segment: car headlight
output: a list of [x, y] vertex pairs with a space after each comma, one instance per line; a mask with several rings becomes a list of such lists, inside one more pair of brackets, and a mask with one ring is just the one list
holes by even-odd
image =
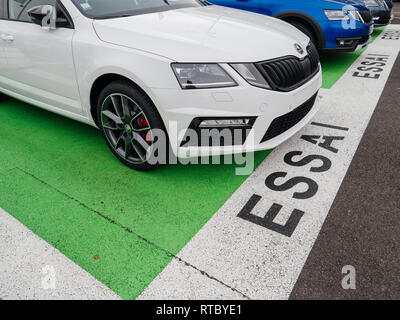
[[379, 6], [379, 3], [375, 0], [363, 0], [364, 4], [367, 6]]
[[246, 81], [252, 85], [263, 88], [270, 89], [271, 89], [270, 85], [268, 83], [260, 72], [256, 67], [254, 64], [231, 64], [232, 68], [234, 68]]
[[350, 20], [350, 16], [351, 17], [358, 21], [361, 21], [359, 14], [357, 10], [350, 10], [346, 11], [342, 10], [324, 10], [326, 17], [331, 21], [343, 21]]
[[173, 63], [171, 66], [183, 90], [184, 89], [193, 89], [214, 88], [233, 87], [238, 85], [224, 70], [220, 65], [216, 64], [204, 64], [182, 63]]

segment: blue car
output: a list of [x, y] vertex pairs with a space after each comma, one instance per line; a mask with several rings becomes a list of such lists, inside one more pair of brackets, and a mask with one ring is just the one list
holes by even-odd
[[368, 45], [374, 25], [373, 18], [369, 10], [364, 3], [354, 0], [208, 0], [215, 4], [249, 11], [279, 18], [293, 25], [307, 35], [315, 44], [320, 51], [335, 51], [348, 52], [360, 50]]

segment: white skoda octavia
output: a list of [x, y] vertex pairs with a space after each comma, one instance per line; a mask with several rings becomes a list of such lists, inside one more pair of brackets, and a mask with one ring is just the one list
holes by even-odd
[[[313, 117], [318, 108], [318, 91], [321, 86], [321, 69], [317, 51], [306, 36], [285, 22], [265, 16], [212, 5], [202, 0], [0, 0], [0, 92], [4, 94], [91, 125], [99, 127], [109, 148], [120, 161], [137, 170], [148, 170], [163, 162], [167, 153], [182, 158], [248, 152], [273, 148], [293, 135]], [[163, 139], [168, 147], [161, 148]]]

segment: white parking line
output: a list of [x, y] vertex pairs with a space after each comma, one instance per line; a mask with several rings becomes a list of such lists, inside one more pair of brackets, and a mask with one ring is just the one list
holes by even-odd
[[[313, 121], [292, 139], [276, 149], [186, 246], [177, 256], [184, 262], [172, 261], [142, 294], [141, 299], [193, 299], [200, 296], [210, 299], [221, 298], [201, 283], [214, 279], [252, 299], [288, 299], [323, 224], [381, 95], [400, 49], [400, 40], [396, 39], [400, 26], [389, 26], [385, 32], [366, 50], [331, 90], [322, 90], [322, 108]], [[185, 277], [184, 282], [180, 276], [183, 267], [192, 269], [192, 273], [200, 273], [195, 277]], [[235, 291], [226, 291], [224, 298], [237, 299]]]
[[89, 299], [120, 299], [116, 294], [102, 284], [81, 268], [74, 263], [53, 247], [33, 233], [4, 210], [0, 209], [0, 299], [17, 300], [25, 299], [34, 300], [38, 299], [53, 300], [70, 299], [68, 300]]

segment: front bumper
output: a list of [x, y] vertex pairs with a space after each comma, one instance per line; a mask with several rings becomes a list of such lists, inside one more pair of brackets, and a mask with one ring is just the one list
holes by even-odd
[[[328, 48], [323, 51], [327, 52], [355, 52], [363, 49], [368, 46], [368, 45], [371, 41], [371, 37], [369, 34], [368, 36], [349, 38], [336, 38], [337, 46], [336, 48]], [[345, 43], [342, 46], [341, 43]]]
[[[230, 88], [199, 90], [187, 90], [153, 89], [154, 94], [164, 110], [163, 116], [173, 153], [180, 158], [188, 158], [202, 156], [214, 156], [271, 149], [275, 147], [291, 137], [312, 119], [318, 110], [320, 105], [318, 96], [315, 100], [306, 115], [296, 121], [293, 126], [276, 136], [265, 141], [263, 139], [274, 120], [292, 112], [316, 95], [322, 84], [322, 74], [321, 70], [310, 80], [302, 86], [290, 92], [281, 92], [258, 88], [250, 85], [239, 76], [230, 70], [228, 65], [222, 65], [240, 86]], [[255, 118], [255, 121], [244, 143], [239, 145], [205, 146], [182, 146], [187, 130], [195, 118]]]
[[[329, 25], [326, 28], [325, 36], [326, 44], [322, 51], [325, 52], [350, 52], [357, 51], [364, 48], [369, 44], [371, 39], [371, 35], [374, 29], [374, 23], [364, 24], [357, 21], [355, 28], [344, 29], [341, 22], [337, 21], [331, 21]], [[345, 41], [345, 45], [339, 45], [341, 41]]]

